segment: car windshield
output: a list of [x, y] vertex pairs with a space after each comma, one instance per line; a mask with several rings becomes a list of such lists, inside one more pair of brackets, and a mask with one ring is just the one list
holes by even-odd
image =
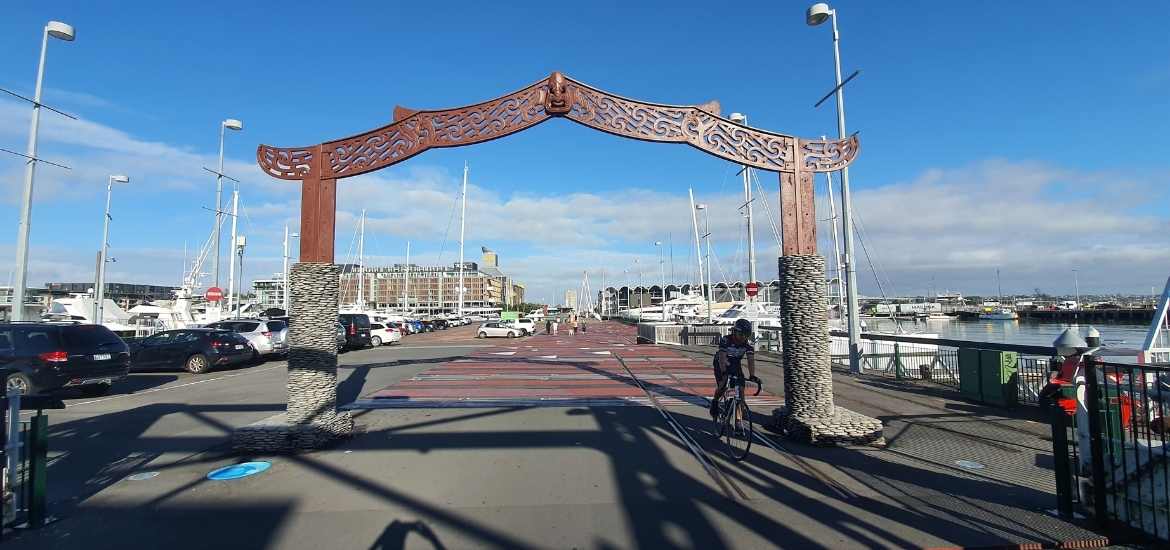
[[259, 324], [258, 322], [239, 321], [225, 321], [223, 322], [214, 323], [208, 326], [212, 328], [218, 328], [238, 332], [253, 332], [258, 328]]

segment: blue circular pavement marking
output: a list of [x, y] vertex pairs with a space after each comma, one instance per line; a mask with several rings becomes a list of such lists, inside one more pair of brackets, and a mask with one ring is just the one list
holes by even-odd
[[142, 472], [130, 475], [126, 479], [133, 481], [139, 481], [151, 479], [158, 476], [160, 472], [154, 471], [150, 471], [146, 472]]
[[958, 460], [954, 463], [962, 468], [967, 469], [981, 469], [985, 468], [984, 464], [978, 462], [967, 460]]
[[262, 472], [270, 468], [271, 464], [265, 461], [254, 461], [228, 466], [214, 470], [205, 476], [210, 480], [232, 480], [245, 477]]

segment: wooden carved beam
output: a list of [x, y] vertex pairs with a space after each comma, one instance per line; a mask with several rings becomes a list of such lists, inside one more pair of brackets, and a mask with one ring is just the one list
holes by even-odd
[[[859, 151], [857, 135], [841, 140], [808, 140], [744, 126], [721, 117], [717, 101], [697, 106], [676, 106], [641, 102], [604, 92], [555, 72], [549, 77], [520, 90], [480, 104], [448, 110], [414, 110], [397, 107], [394, 122], [369, 132], [308, 147], [279, 148], [261, 144], [257, 151], [258, 164], [268, 174], [281, 179], [298, 180], [313, 176], [323, 179], [336, 179], [359, 175], [395, 164], [431, 148], [469, 145], [495, 139], [526, 129], [553, 117], [563, 117], [592, 128], [623, 137], [655, 142], [684, 143], [731, 162], [776, 172], [795, 172], [799, 163], [814, 172], [836, 171], [850, 163]], [[320, 163], [313, 155], [324, 155]]]

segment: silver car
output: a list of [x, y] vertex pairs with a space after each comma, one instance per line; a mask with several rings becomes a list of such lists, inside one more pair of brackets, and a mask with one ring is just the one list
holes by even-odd
[[287, 334], [287, 326], [283, 321], [275, 320], [245, 319], [237, 319], [216, 322], [209, 324], [207, 328], [215, 328], [232, 331], [244, 336], [252, 347], [257, 357], [261, 356], [287, 353], [288, 349]]

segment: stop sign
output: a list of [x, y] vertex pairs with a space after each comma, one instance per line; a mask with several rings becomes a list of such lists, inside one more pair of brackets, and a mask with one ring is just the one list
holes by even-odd
[[211, 287], [206, 290], [205, 294], [205, 298], [209, 301], [214, 302], [220, 301], [223, 297], [223, 292], [221, 288], [217, 287]]
[[759, 290], [759, 284], [756, 282], [750, 282], [745, 285], [745, 291], [748, 296], [753, 297], [757, 295]]

